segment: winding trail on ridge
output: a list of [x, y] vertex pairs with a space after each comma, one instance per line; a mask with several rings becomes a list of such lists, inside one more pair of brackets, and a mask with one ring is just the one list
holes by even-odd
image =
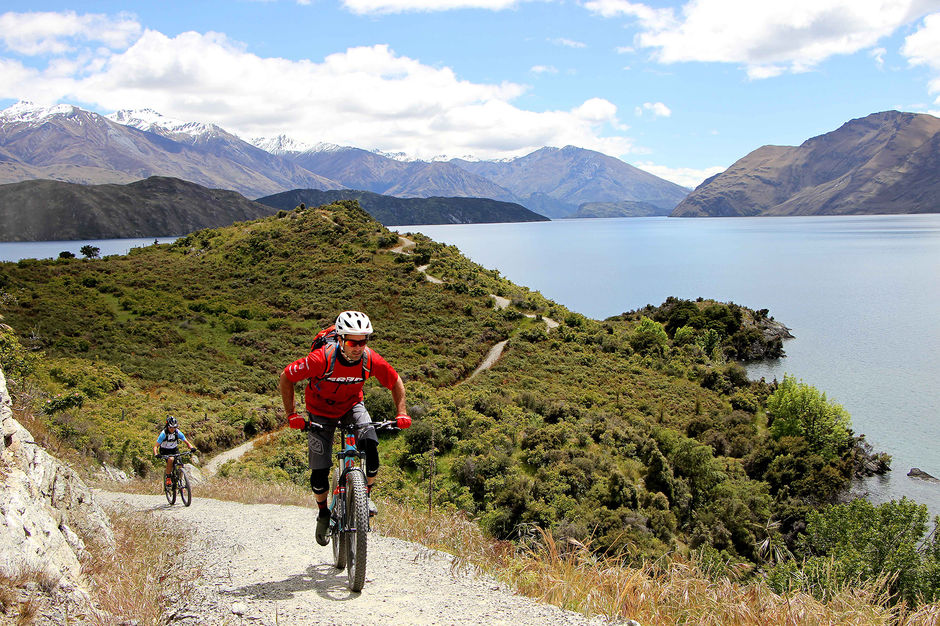
[[[601, 617], [591, 618], [516, 594], [508, 586], [478, 572], [464, 571], [456, 557], [371, 531], [368, 542], [367, 581], [361, 594], [348, 591], [346, 571], [333, 568], [331, 547], [320, 547], [314, 540], [315, 513], [306, 507], [266, 504], [250, 505], [201, 497], [196, 483], [191, 507], [169, 506], [163, 496], [120, 493], [96, 490], [96, 495], [108, 508], [142, 510], [171, 519], [174, 523], [192, 527], [192, 539], [185, 547], [185, 564], [199, 570], [199, 579], [184, 598], [175, 600], [166, 618], [168, 622], [185, 626], [252, 624], [276, 626], [301, 624], [356, 625], [442, 624], [455, 625], [601, 625], [609, 623]], [[200, 469], [205, 478], [213, 477], [224, 462], [237, 459], [254, 447], [254, 439], [213, 457]], [[481, 364], [466, 380], [491, 367], [500, 357], [507, 340], [493, 346]], [[392, 252], [409, 254], [415, 243], [403, 237]], [[492, 294], [497, 307], [506, 308], [511, 301]], [[443, 281], [426, 273], [427, 266], [417, 268], [433, 283]], [[543, 317], [550, 330], [559, 324]]]

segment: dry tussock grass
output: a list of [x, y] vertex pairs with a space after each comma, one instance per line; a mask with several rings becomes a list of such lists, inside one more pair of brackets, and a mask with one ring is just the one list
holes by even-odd
[[940, 604], [927, 605], [914, 612], [903, 606], [889, 607], [886, 580], [839, 590], [826, 602], [820, 602], [808, 594], [779, 595], [760, 582], [739, 583], [726, 578], [711, 581], [689, 560], [677, 555], [639, 569], [622, 565], [620, 560], [599, 558], [581, 543], [559, 546], [549, 534], [542, 532], [532, 548], [520, 550], [511, 544], [486, 538], [473, 521], [460, 514], [418, 511], [385, 501], [380, 510], [380, 524], [384, 533], [451, 553], [456, 567], [478, 569], [506, 582], [521, 594], [588, 615], [601, 615], [613, 620], [633, 619], [646, 626], [664, 626], [684, 623], [708, 626], [742, 626], [776, 624], [791, 626], [844, 624], [861, 626], [889, 624], [924, 626], [940, 624]]
[[83, 563], [84, 572], [90, 581], [95, 603], [100, 611], [92, 616], [90, 623], [102, 626], [115, 623], [114, 616], [132, 618], [140, 625], [166, 624], [165, 612], [170, 604], [184, 599], [198, 576], [198, 571], [181, 565], [188, 535], [192, 530], [150, 513], [119, 511], [110, 513], [117, 547], [111, 552], [103, 548], [93, 548], [92, 555]]
[[43, 605], [49, 603], [52, 592], [58, 587], [60, 580], [48, 572], [36, 569], [19, 569], [14, 572], [0, 569], [0, 617], [4, 622], [20, 626], [34, 623]]

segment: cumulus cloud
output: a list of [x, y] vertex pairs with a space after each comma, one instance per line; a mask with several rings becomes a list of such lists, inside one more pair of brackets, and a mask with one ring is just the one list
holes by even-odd
[[386, 45], [356, 47], [330, 55], [320, 62], [257, 56], [223, 34], [186, 32], [172, 38], [153, 30], [146, 30], [125, 50], [108, 50], [49, 59], [43, 67], [29, 67], [14, 59], [0, 57], [0, 98], [26, 99], [45, 104], [79, 101], [104, 111], [150, 107], [173, 119], [213, 122], [244, 137], [288, 135], [308, 143], [324, 142], [404, 153], [420, 159], [443, 155], [489, 158], [519, 156], [544, 146], [577, 145], [619, 157], [633, 149], [618, 118], [617, 106], [604, 99], [592, 98], [569, 110], [527, 111], [512, 103], [528, 89], [519, 83], [476, 83], [459, 78], [449, 67], [432, 67], [398, 54]]
[[526, 0], [343, 0], [342, 5], [352, 12], [358, 14], [374, 14], [389, 13], [442, 11], [460, 9], [474, 9], [501, 10], [511, 8]]
[[850, 54], [873, 47], [882, 38], [925, 14], [931, 3], [920, 0], [796, 0], [784, 3], [755, 2], [751, 0], [692, 0], [683, 5], [678, 13], [672, 9], [654, 9], [644, 4], [618, 0], [591, 0], [584, 5], [591, 12], [608, 18], [621, 17], [631, 18], [639, 24], [640, 30], [633, 42], [636, 47], [652, 49], [655, 60], [664, 63], [686, 62], [690, 61], [736, 63], [745, 67], [749, 77], [755, 79], [772, 77], [785, 72], [802, 72], [810, 70], [826, 59], [835, 55]]
[[60, 54], [75, 50], [78, 46], [90, 43], [102, 44], [111, 49], [126, 47], [141, 34], [141, 25], [126, 13], [115, 17], [97, 14], [78, 15], [72, 11], [59, 13], [46, 12], [26, 13], [7, 12], [0, 15], [0, 41], [5, 48], [16, 53], [26, 55], [39, 55]]
[[650, 103], [652, 102], [647, 102], [642, 105], [635, 108], [635, 112], [637, 116], [641, 116], [645, 112], [649, 112], [655, 117], [670, 117], [672, 112], [664, 103], [660, 102]]
[[659, 177], [685, 187], [692, 189], [696, 187], [709, 177], [724, 171], [727, 168], [718, 166], [701, 169], [685, 168], [672, 168], [648, 162], [636, 162], [631, 164], [638, 168], [653, 174]]
[[[926, 17], [917, 31], [906, 38], [901, 52], [908, 60], [909, 64], [916, 66], [926, 66], [935, 72], [935, 76], [928, 84], [929, 93], [940, 93], [940, 13], [936, 13]], [[940, 105], [940, 95], [934, 102]]]

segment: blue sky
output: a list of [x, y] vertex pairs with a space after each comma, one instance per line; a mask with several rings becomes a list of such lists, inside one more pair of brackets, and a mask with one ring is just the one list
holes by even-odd
[[693, 186], [764, 144], [793, 145], [874, 112], [891, 109], [940, 115], [940, 0], [792, 0], [772, 3], [761, 0], [695, 0], [691, 2], [633, 2], [622, 0], [312, 0], [145, 2], [6, 0], [0, 10], [0, 109], [23, 99], [39, 104], [71, 103], [105, 114], [121, 109], [150, 108], [177, 120], [213, 122], [245, 138], [285, 134], [310, 144], [325, 142], [400, 153], [415, 158], [455, 157], [508, 158], [526, 154], [540, 147], [572, 145], [598, 150], [686, 186]]

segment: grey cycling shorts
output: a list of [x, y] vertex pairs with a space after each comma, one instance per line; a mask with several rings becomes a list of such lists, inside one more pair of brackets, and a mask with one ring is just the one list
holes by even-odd
[[327, 469], [332, 466], [332, 451], [334, 435], [338, 423], [349, 424], [356, 424], [362, 426], [358, 433], [358, 441], [366, 439], [378, 442], [378, 438], [374, 428], [371, 424], [371, 416], [362, 402], [356, 404], [338, 420], [315, 415], [308, 412], [309, 421], [322, 425], [323, 429], [311, 428], [307, 430], [308, 446], [308, 461], [310, 470]]

